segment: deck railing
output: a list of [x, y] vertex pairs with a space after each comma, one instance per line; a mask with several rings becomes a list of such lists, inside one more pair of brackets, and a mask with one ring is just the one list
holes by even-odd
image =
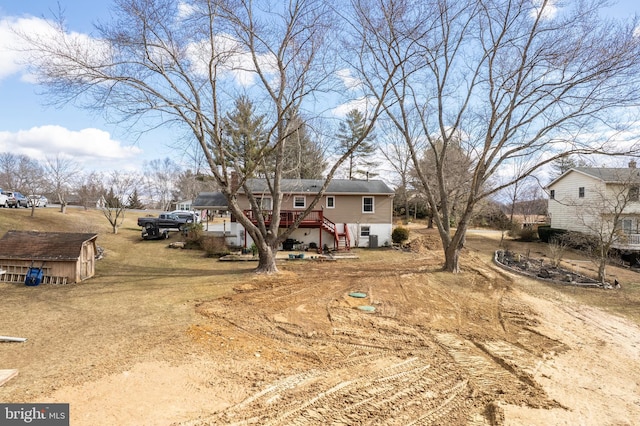
[[[320, 226], [323, 222], [323, 210], [312, 210], [301, 220], [300, 225], [303, 226]], [[303, 211], [291, 210], [282, 210], [279, 215], [280, 219], [280, 227], [288, 227], [298, 219], [303, 213]], [[263, 210], [260, 212], [266, 225], [270, 224], [273, 219], [273, 210]], [[258, 220], [253, 210], [244, 210], [243, 212], [245, 216], [256, 224]]]

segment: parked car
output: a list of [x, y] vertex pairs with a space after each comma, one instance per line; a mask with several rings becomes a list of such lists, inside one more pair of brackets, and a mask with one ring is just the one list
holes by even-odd
[[7, 207], [17, 207], [18, 202], [14, 194], [14, 192], [10, 191], [4, 191], [2, 192], [7, 198], [4, 205]]
[[45, 196], [41, 195], [30, 195], [26, 198], [28, 198], [28, 203], [29, 207], [33, 206], [38, 207], [46, 207], [48, 203], [48, 200]]
[[14, 192], [14, 196], [17, 200], [16, 207], [23, 207], [25, 208], [29, 207], [29, 201], [26, 196], [25, 196], [19, 192]]
[[192, 211], [179, 210], [175, 210], [169, 213], [174, 214], [183, 219], [188, 223], [199, 223], [200, 221], [200, 217], [196, 212]]
[[9, 207], [8, 202], [8, 198], [4, 193], [4, 192], [0, 190], [0, 207], [7, 208], [5, 207]]

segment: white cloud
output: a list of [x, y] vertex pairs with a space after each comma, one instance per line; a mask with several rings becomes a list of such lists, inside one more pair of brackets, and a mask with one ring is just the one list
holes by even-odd
[[532, 18], [535, 18], [540, 15], [542, 19], [552, 19], [556, 16], [558, 12], [558, 8], [555, 0], [534, 0], [532, 1], [534, 8], [530, 13]]
[[350, 69], [346, 69], [337, 70], [337, 76], [343, 83], [348, 90], [355, 90], [364, 86], [361, 80], [352, 76]]
[[[251, 53], [244, 49], [242, 44], [232, 36], [228, 34], [220, 34], [215, 36], [214, 41], [219, 63], [224, 76], [231, 78], [235, 83], [243, 87], [248, 87], [253, 85], [257, 77], [256, 70]], [[192, 59], [192, 71], [202, 76], [207, 76], [209, 63], [211, 59], [211, 44], [206, 40], [192, 43], [188, 47], [188, 54]], [[257, 61], [262, 71], [269, 75], [276, 71], [275, 58], [269, 54], [257, 54]]]
[[23, 42], [14, 32], [14, 30], [21, 31], [28, 33], [39, 33], [47, 26], [46, 21], [38, 18], [25, 18], [5, 17], [0, 20], [0, 80], [21, 71], [23, 54], [19, 50], [23, 47]]
[[16, 132], [0, 132], [0, 152], [7, 152], [19, 155], [26, 155], [33, 159], [40, 161], [59, 155], [72, 158], [85, 168], [92, 168], [98, 170], [118, 170], [133, 166], [139, 162], [138, 158], [143, 151], [139, 148], [134, 146], [124, 146], [119, 141], [112, 139], [109, 133], [100, 129], [88, 128], [77, 131], [70, 130], [56, 125], [46, 125]]
[[343, 117], [347, 115], [351, 111], [355, 109], [360, 111], [365, 115], [370, 106], [375, 105], [375, 100], [373, 99], [363, 97], [361, 98], [355, 99], [348, 102], [340, 105], [332, 109], [332, 115], [339, 117]]

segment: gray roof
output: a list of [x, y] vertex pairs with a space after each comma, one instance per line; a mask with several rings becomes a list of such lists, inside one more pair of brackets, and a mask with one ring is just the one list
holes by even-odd
[[228, 208], [228, 202], [225, 196], [220, 192], [200, 192], [192, 204], [192, 208], [203, 209], [212, 209], [223, 210]]
[[[393, 195], [394, 192], [387, 184], [380, 180], [363, 180], [333, 179], [329, 184], [325, 193], [330, 195], [335, 194], [374, 194]], [[283, 179], [281, 182], [281, 190], [283, 193], [294, 194], [315, 193], [319, 192], [325, 182], [324, 180], [304, 179]], [[265, 193], [269, 191], [266, 180], [262, 179], [249, 179], [246, 184], [251, 189], [253, 193]]]
[[627, 182], [640, 181], [640, 169], [625, 167], [627, 168], [604, 168], [582, 167], [576, 167], [573, 169], [601, 180], [607, 183], [622, 183]]

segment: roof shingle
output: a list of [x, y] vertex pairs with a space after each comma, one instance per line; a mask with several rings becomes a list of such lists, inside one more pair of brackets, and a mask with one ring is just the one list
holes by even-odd
[[31, 260], [76, 260], [80, 258], [83, 244], [87, 241], [98, 238], [96, 233], [72, 233], [50, 232], [22, 231], [9, 230], [0, 240], [0, 259]]

